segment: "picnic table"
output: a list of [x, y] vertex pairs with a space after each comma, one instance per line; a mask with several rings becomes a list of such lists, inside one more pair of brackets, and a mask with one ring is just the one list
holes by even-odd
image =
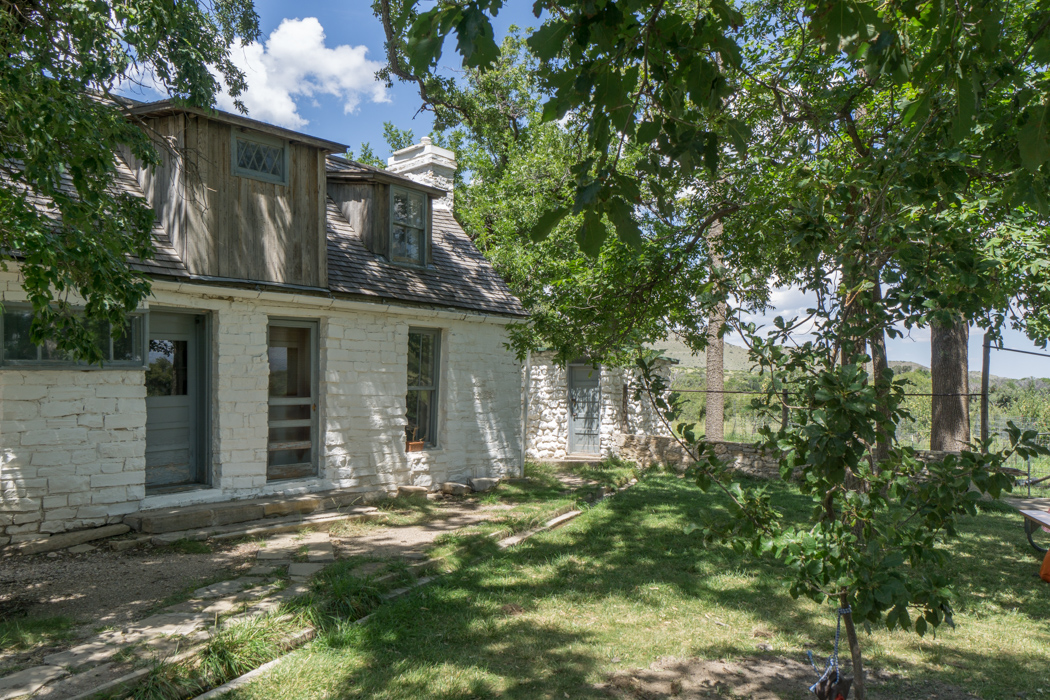
[[1039, 553], [1045, 554], [1048, 550], [1036, 544], [1032, 539], [1032, 535], [1038, 528], [1043, 527], [1050, 528], [1050, 513], [1038, 510], [1019, 509], [1024, 519], [1024, 527], [1027, 538], [1032, 547]]

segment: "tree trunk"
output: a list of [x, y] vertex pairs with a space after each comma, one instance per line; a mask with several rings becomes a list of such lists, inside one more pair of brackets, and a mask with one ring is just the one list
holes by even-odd
[[[888, 367], [886, 348], [885, 331], [880, 325], [869, 337], [869, 345], [871, 352], [873, 381], [878, 382]], [[873, 454], [876, 470], [878, 464], [889, 458], [890, 442], [888, 432], [891, 423], [886, 411], [881, 409], [882, 420], [877, 423], [877, 436]], [[875, 308], [881, 308], [882, 301], [881, 283], [878, 270], [875, 270], [875, 285], [872, 291]], [[878, 391], [878, 395], [881, 401], [886, 398], [886, 391]]]
[[[866, 694], [863, 661], [859, 641], [851, 613], [847, 613], [842, 616], [846, 630], [847, 640], [849, 645], [853, 670], [853, 687], [856, 700], [866, 700]], [[840, 596], [840, 607], [845, 609], [848, 605], [848, 597], [843, 592]]]
[[961, 317], [949, 325], [931, 324], [932, 415], [930, 449], [936, 451], [957, 451], [967, 449], [970, 438], [968, 372], [968, 342], [969, 326], [967, 321]]
[[[721, 336], [720, 330], [725, 321], [726, 306], [725, 302], [719, 302], [710, 313], [708, 320], [706, 358], [706, 383], [707, 387], [706, 400], [705, 434], [707, 440], [724, 440], [724, 362], [724, 340]], [[711, 261], [712, 272], [722, 268], [721, 257], [716, 249], [722, 234], [722, 223], [716, 220], [711, 226], [707, 235], [708, 250]]]

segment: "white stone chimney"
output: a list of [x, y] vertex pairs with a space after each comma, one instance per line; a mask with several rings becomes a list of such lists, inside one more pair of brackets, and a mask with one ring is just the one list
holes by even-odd
[[434, 200], [434, 205], [451, 209], [453, 202], [453, 182], [457, 165], [454, 153], [447, 149], [434, 145], [428, 136], [423, 136], [420, 143], [394, 152], [388, 159], [387, 170], [407, 177], [418, 182], [442, 189], [448, 192], [444, 198]]

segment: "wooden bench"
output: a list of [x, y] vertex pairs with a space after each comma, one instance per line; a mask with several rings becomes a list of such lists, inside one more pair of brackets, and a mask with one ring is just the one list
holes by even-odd
[[1024, 519], [1024, 526], [1026, 535], [1031, 546], [1039, 552], [1045, 554], [1048, 550], [1037, 545], [1032, 538], [1032, 534], [1040, 527], [1045, 527], [1050, 528], [1050, 513], [1044, 511], [1020, 509], [1020, 512]]

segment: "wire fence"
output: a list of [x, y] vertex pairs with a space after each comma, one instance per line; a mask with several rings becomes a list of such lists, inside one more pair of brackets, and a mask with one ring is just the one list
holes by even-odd
[[[903, 406], [910, 416], [897, 424], [896, 439], [899, 444], [923, 450], [930, 448], [933, 397], [942, 396], [968, 396], [972, 444], [981, 441], [982, 403], [986, 406], [987, 435], [991, 441], [990, 450], [999, 451], [1009, 446], [1008, 426], [1011, 422], [1022, 430], [1034, 430], [1038, 433], [1037, 441], [1050, 448], [1050, 380], [1019, 380], [1033, 382], [1033, 386], [1017, 388], [1015, 380], [996, 380], [996, 385], [990, 385], [990, 352], [994, 350], [1050, 358], [1050, 354], [992, 345], [990, 335], [985, 334], [981, 392], [939, 393], [929, 391], [931, 378], [928, 369], [920, 378], [914, 373], [907, 383], [916, 390], [905, 392]], [[695, 378], [682, 375], [682, 381], [674, 380], [673, 390], [684, 395], [688, 414], [701, 423], [708, 394], [724, 394], [723, 438], [729, 441], [752, 442], [759, 438], [761, 430], [767, 427], [774, 431], [789, 423], [792, 413], [784, 407], [793, 399], [790, 388], [772, 398], [764, 380], [756, 376], [726, 378], [727, 383], [733, 381], [738, 388], [710, 389], [697, 387]], [[1050, 492], [1050, 458], [1026, 459], [1013, 455], [1007, 465], [1024, 472], [1019, 484], [1025, 492], [1037, 489]], [[757, 402], [748, 397], [770, 397], [769, 401]], [[904, 370], [903, 376], [912, 370]]]
[[[791, 392], [780, 393], [779, 399], [756, 406], [742, 397], [769, 397], [769, 391], [735, 389], [713, 390], [682, 387], [674, 387], [674, 391], [687, 396], [687, 405], [692, 404], [692, 419], [701, 420], [707, 394], [725, 394], [723, 431], [724, 439], [733, 442], [752, 442], [760, 438], [762, 429], [767, 427], [774, 432], [790, 421], [791, 413], [782, 409], [791, 399]], [[932, 419], [932, 399], [936, 396], [958, 396], [981, 397], [980, 393], [972, 392], [964, 393], [905, 392], [905, 407], [912, 416], [898, 424], [896, 434], [898, 444], [921, 450], [929, 450]], [[1008, 426], [1011, 422], [1022, 430], [1033, 430], [1038, 433], [1037, 442], [1050, 448], [1050, 428], [1044, 420], [1029, 415], [998, 413], [989, 418], [989, 435], [992, 451], [999, 451], [1009, 446]], [[1041, 457], [1026, 459], [1013, 455], [1006, 465], [1019, 470], [1025, 475], [1019, 478], [1019, 492], [1030, 494], [1034, 488], [1041, 496], [1050, 490], [1050, 458]], [[980, 441], [980, 400], [970, 400], [971, 443]]]

